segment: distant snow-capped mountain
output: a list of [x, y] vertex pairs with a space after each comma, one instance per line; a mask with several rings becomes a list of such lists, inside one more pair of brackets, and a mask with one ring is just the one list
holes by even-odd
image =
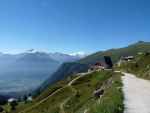
[[20, 92], [30, 91], [29, 90], [37, 88], [45, 79], [51, 76], [58, 68], [62, 63], [66, 62], [70, 62], [75, 61], [80, 59], [81, 57], [75, 55], [71, 55], [60, 53], [53, 53], [39, 52], [32, 49], [23, 53], [17, 54], [8, 54], [0, 53], [0, 94], [2, 93], [13, 94], [17, 94], [18, 91], [20, 95], [21, 93]]
[[70, 56], [78, 57], [79, 59], [83, 58], [87, 56], [87, 54], [83, 52], [77, 52], [75, 53], [71, 53]]
[[79, 60], [81, 57], [79, 56], [66, 54], [57, 52], [55, 53], [49, 53], [50, 57], [57, 61], [61, 62], [62, 63], [67, 62], [71, 62]]
[[71, 62], [79, 60], [82, 58], [83, 58], [88, 55], [83, 52], [79, 52], [68, 54], [63, 53], [59, 52], [52, 53], [44, 52], [39, 52], [33, 49], [29, 49], [31, 50], [28, 50], [24, 53], [31, 53], [29, 54], [33, 53], [31, 54], [36, 53], [40, 54], [39, 53], [43, 54], [48, 55], [53, 59], [61, 63], [67, 62]]

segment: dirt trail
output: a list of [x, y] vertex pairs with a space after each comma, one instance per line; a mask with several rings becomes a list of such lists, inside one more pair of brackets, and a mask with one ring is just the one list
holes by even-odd
[[126, 73], [123, 74], [126, 75], [122, 77], [123, 83], [124, 84], [123, 89], [124, 94], [125, 98], [124, 102], [125, 106], [125, 112], [123, 113], [150, 113], [150, 81], [146, 80], [145, 80], [138, 78], [132, 74]]
[[92, 73], [93, 71], [89, 72], [81, 73], [77, 74], [80, 75], [68, 83], [69, 87], [70, 86], [79, 79], [83, 77], [88, 74]]
[[[35, 104], [29, 108], [26, 109], [20, 112], [21, 113], [25, 113], [29, 111], [30, 110], [31, 110], [41, 104], [54, 95], [63, 89], [67, 87], [71, 87], [71, 86], [75, 81], [84, 76], [93, 72], [89, 72], [85, 73], [80, 73], [77, 75], [81, 75], [77, 77], [68, 83], [68, 84], [61, 88], [57, 90], [50, 95], [39, 102]], [[63, 108], [63, 104], [65, 103], [63, 103], [59, 106], [61, 106], [61, 108]]]

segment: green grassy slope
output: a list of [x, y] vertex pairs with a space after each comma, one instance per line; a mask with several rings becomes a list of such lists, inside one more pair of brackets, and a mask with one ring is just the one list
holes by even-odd
[[150, 79], [150, 53], [148, 54], [136, 55], [134, 60], [129, 62], [123, 63], [120, 68], [121, 70], [126, 71], [132, 73], [133, 73], [138, 76], [146, 79]]
[[121, 78], [119, 72], [117, 75], [117, 72], [115, 76], [113, 76], [113, 83], [108, 85], [111, 85], [106, 91], [104, 96], [101, 99], [101, 101], [96, 103], [92, 105], [89, 113], [123, 113], [124, 109], [123, 99], [124, 99], [122, 90], [121, 89], [122, 85]]
[[70, 63], [66, 63], [62, 64], [58, 70], [51, 76], [50, 77], [50, 78], [45, 81], [41, 86], [39, 89], [39, 90], [43, 91], [43, 88], [44, 90], [47, 86], [52, 84], [58, 81], [63, 79], [68, 76], [72, 75], [76, 73], [82, 72], [86, 72], [88, 69], [88, 65], [80, 63], [72, 62]]
[[115, 49], [111, 49], [106, 51], [100, 52], [98, 52], [89, 56], [88, 56], [85, 58], [80, 60], [80, 61], [78, 62], [87, 64], [92, 63], [98, 61], [99, 61], [103, 60], [103, 56], [111, 56], [113, 62], [117, 62], [120, 58], [122, 56], [135, 55], [139, 52], [143, 52], [150, 51], [150, 42], [145, 42], [139, 41], [139, 42], [128, 46], [123, 48]]
[[[121, 74], [119, 73], [115, 73], [111, 71], [102, 71], [100, 72], [93, 72], [84, 76], [74, 76], [71, 78], [58, 82], [58, 83], [51, 86], [37, 97], [36, 97], [32, 103], [28, 103], [24, 105], [25, 107], [24, 109], [22, 104], [21, 109], [19, 107], [18, 105], [16, 112], [15, 110], [13, 113], [82, 113], [86, 111], [90, 113], [105, 113], [105, 109], [107, 112], [109, 109], [110, 113], [122, 113], [123, 109], [123, 99], [122, 90], [119, 88], [122, 87], [121, 80]], [[103, 97], [101, 99], [99, 98], [94, 97], [93, 92], [97, 89], [98, 89], [101, 88], [105, 89]], [[102, 106], [104, 107], [102, 111], [99, 110]], [[72, 84], [67, 85], [73, 80]], [[98, 102], [102, 100], [101, 104]], [[98, 109], [99, 112], [97, 112]]]
[[130, 45], [127, 47], [117, 49], [113, 49], [105, 51], [101, 51], [94, 54], [88, 56], [76, 62], [68, 63], [64, 63], [50, 78], [45, 81], [41, 87], [41, 89], [45, 89], [48, 85], [54, 83], [54, 82], [62, 79], [66, 77], [75, 73], [82, 72], [86, 72], [89, 66], [89, 64], [92, 64], [98, 61], [102, 61], [104, 56], [109, 56], [111, 57], [113, 62], [115, 63], [119, 60], [121, 56], [135, 55], [139, 52], [141, 52], [150, 51], [150, 42], [144, 42], [140, 41], [140, 42]]
[[54, 94], [50, 95], [41, 101], [36, 103], [37, 104], [33, 105], [21, 113], [59, 113], [61, 109], [60, 110], [60, 105], [64, 100], [65, 102], [66, 97], [72, 96], [74, 93], [71, 87], [69, 86], [67, 86], [58, 90]]
[[111, 56], [113, 62], [117, 62], [120, 58], [122, 56], [135, 55], [139, 52], [143, 52], [150, 51], [150, 42], [141, 42], [140, 40], [140, 42], [133, 44], [123, 48], [107, 50], [108, 51], [98, 52], [96, 53], [88, 56], [76, 62], [68, 63], [61, 64], [63, 65], [49, 78], [44, 82], [38, 90], [37, 89], [38, 94], [42, 92], [50, 85], [56, 82], [57, 81], [61, 80], [67, 77], [68, 76], [72, 75], [76, 73], [82, 72], [86, 72], [88, 70], [89, 66], [89, 64], [95, 63], [95, 62], [99, 61], [104, 60], [103, 57], [106, 56]]

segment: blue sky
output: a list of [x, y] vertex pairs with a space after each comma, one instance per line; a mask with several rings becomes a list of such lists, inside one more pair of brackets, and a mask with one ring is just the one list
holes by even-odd
[[0, 0], [0, 51], [3, 52], [15, 53], [22, 52], [26, 50], [34, 48], [34, 49], [42, 51], [57, 52], [69, 53], [81, 51], [88, 53], [112, 48], [123, 47], [140, 40], [146, 41], [150, 41], [150, 1], [148, 0]]

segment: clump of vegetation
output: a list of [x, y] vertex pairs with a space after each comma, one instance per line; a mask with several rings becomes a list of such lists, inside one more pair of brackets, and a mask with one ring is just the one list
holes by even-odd
[[120, 66], [120, 70], [126, 71], [127, 72], [132, 73], [138, 76], [139, 77], [146, 79], [150, 79], [150, 53], [148, 52], [146, 52], [140, 55], [135, 56], [135, 59], [133, 61], [122, 63], [121, 68]]
[[106, 89], [105, 93], [100, 100], [95, 103], [91, 108], [89, 111], [89, 113], [123, 113], [124, 108], [123, 101], [123, 94], [121, 88], [122, 87], [121, 78], [120, 74], [115, 74], [117, 75], [113, 76], [113, 80], [112, 78], [113, 81], [111, 85], [108, 89]]

